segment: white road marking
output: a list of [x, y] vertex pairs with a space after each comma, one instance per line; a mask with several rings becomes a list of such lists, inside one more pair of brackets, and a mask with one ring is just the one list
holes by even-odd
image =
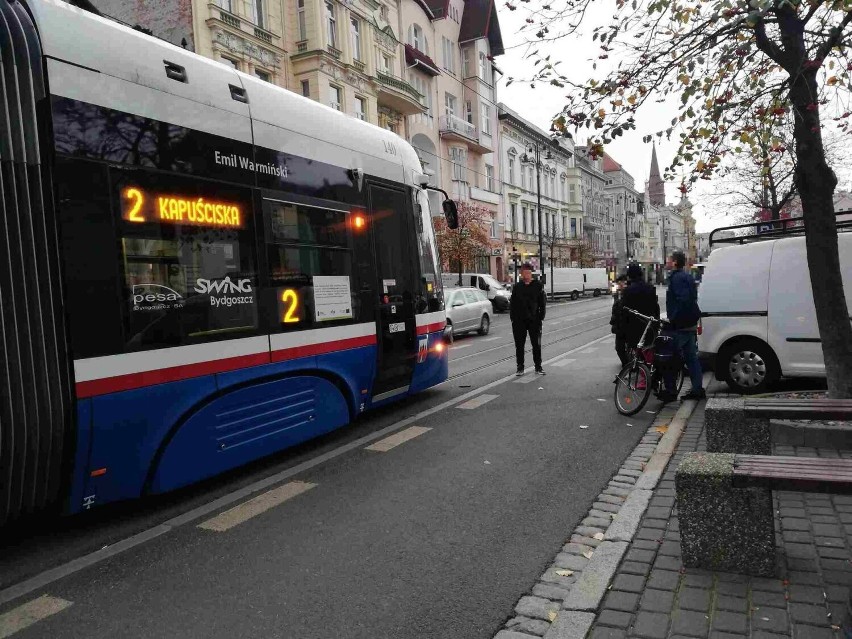
[[216, 516], [198, 525], [199, 528], [220, 532], [226, 531], [296, 496], [314, 488], [317, 484], [298, 481], [293, 481], [268, 491], [254, 498]]
[[451, 350], [455, 351], [470, 347], [471, 345], [472, 344], [455, 345], [455, 344], [451, 346]]
[[592, 348], [588, 349], [586, 349], [582, 351], [580, 351], [580, 354], [586, 355], [587, 354], [591, 354], [593, 353], [598, 349]]
[[398, 432], [365, 448], [365, 450], [369, 450], [377, 452], [386, 452], [410, 440], [431, 430], [431, 428], [413, 426]]
[[575, 362], [577, 360], [573, 359], [563, 359], [561, 360], [556, 362], [551, 365], [551, 366], [556, 367], [564, 367], [571, 363]]
[[484, 394], [476, 397], [464, 403], [457, 406], [457, 408], [461, 409], [470, 410], [477, 408], [499, 397], [498, 395]]
[[525, 384], [531, 383], [537, 379], [533, 372], [531, 372], [517, 379], [516, 379], [514, 383]]
[[6, 613], [0, 615], [0, 639], [4, 639], [46, 618], [58, 613], [72, 605], [72, 602], [47, 595], [43, 595]]
[[[41, 589], [57, 581], [171, 532], [177, 528], [190, 523], [269, 487], [273, 486], [380, 439], [387, 435], [461, 403], [470, 398], [515, 379], [512, 373], [399, 421], [377, 431], [231, 492], [210, 502], [201, 505], [161, 523], [106, 547], [47, 570], [7, 588], [0, 590], [0, 606], [34, 591]], [[548, 366], [566, 355], [576, 353], [582, 349], [615, 338], [611, 333], [543, 361], [543, 365]], [[449, 380], [433, 387], [438, 388], [453, 381]]]
[[485, 339], [480, 341], [488, 342], [497, 340], [506, 339], [506, 337], [502, 336], [496, 336], [494, 337], [485, 338]]

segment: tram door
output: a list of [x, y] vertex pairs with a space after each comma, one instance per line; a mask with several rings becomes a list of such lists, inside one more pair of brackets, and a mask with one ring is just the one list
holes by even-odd
[[407, 207], [407, 197], [403, 190], [372, 184], [368, 188], [368, 197], [373, 229], [373, 238], [377, 263], [377, 316], [378, 350], [377, 373], [373, 391], [373, 401], [380, 401], [407, 392], [411, 381], [417, 354], [415, 308], [416, 278], [414, 257], [417, 249], [412, 246], [412, 218]]

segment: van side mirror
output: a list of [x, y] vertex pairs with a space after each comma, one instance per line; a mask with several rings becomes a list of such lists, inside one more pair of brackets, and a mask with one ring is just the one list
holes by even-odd
[[458, 212], [457, 207], [454, 201], [448, 199], [443, 201], [442, 206], [447, 223], [448, 228], [453, 230], [458, 228]]

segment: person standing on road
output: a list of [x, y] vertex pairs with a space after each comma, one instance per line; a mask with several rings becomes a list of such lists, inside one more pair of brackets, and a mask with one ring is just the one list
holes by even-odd
[[538, 280], [532, 280], [532, 266], [525, 262], [521, 268], [521, 279], [513, 286], [510, 301], [510, 316], [516, 350], [517, 376], [524, 375], [524, 362], [526, 337], [529, 333], [533, 351], [533, 358], [536, 374], [545, 375], [542, 367], [541, 344], [542, 327], [546, 309], [546, 302], [543, 284]]
[[[670, 257], [667, 265], [675, 270], [670, 273], [666, 299], [667, 316], [673, 330], [675, 348], [688, 370], [693, 388], [680, 399], [702, 399], [706, 397], [702, 379], [702, 370], [698, 355], [697, 344], [697, 328], [700, 318], [700, 312], [697, 302], [697, 288], [693, 277], [683, 270], [686, 262], [684, 252], [676, 251]], [[672, 401], [676, 399], [675, 376], [673, 372], [665, 375], [666, 392], [661, 399]]]
[[615, 336], [615, 349], [623, 367], [629, 359], [625, 336], [625, 319], [622, 312], [623, 304], [623, 292], [626, 287], [627, 281], [627, 275], [621, 274], [615, 279], [616, 289], [613, 295], [613, 302], [610, 323], [611, 327], [611, 331]]
[[[643, 268], [638, 264], [634, 263], [628, 266], [627, 273], [628, 284], [622, 294], [622, 309], [631, 309], [644, 315], [656, 318], [660, 318], [660, 309], [656, 289], [645, 281]], [[625, 341], [627, 348], [627, 352], [636, 347], [644, 332], [647, 325], [646, 321], [632, 314], [622, 310], [622, 321]]]

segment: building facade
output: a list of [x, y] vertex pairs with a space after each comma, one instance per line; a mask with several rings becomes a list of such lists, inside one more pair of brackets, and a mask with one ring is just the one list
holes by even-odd
[[615, 232], [609, 200], [606, 196], [606, 175], [603, 169], [603, 157], [590, 157], [587, 147], [576, 147], [575, 163], [580, 173], [583, 216], [583, 238], [585, 242], [585, 248], [590, 254], [595, 266], [615, 269]]
[[[541, 210], [541, 243], [544, 248], [545, 268], [570, 266], [578, 262], [579, 245], [583, 232], [582, 208], [579, 197], [580, 189], [579, 173], [575, 171], [573, 144], [568, 140], [553, 141], [547, 133], [529, 122], [502, 103], [498, 105], [500, 126], [500, 165], [503, 178], [502, 209], [506, 254], [512, 263], [511, 274], [518, 263], [529, 261], [536, 269], [540, 269], [538, 204], [540, 194]], [[537, 171], [534, 148], [538, 145], [540, 162]]]
[[608, 154], [604, 154], [603, 165], [606, 180], [605, 185], [605, 194], [609, 200], [612, 216], [616, 269], [625, 271], [628, 263], [636, 259], [637, 244], [640, 237], [640, 232], [643, 222], [639, 209], [644, 209], [642, 195], [635, 188], [635, 180], [625, 169]]

